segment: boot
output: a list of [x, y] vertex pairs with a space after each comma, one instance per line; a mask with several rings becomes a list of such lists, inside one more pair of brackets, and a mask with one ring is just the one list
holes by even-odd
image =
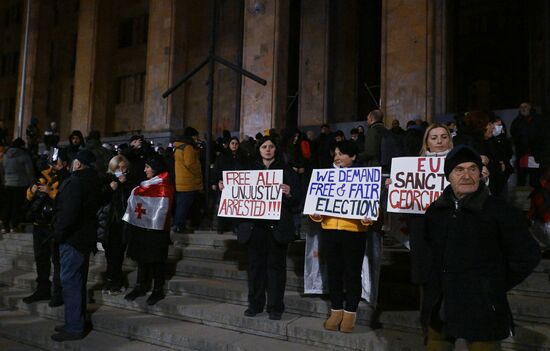
[[29, 296], [23, 298], [22, 301], [27, 304], [28, 304], [39, 301], [46, 300], [50, 300], [51, 298], [51, 294], [49, 288], [47, 289], [37, 289], [34, 293]]
[[342, 322], [344, 311], [342, 310], [335, 310], [331, 309], [331, 313], [330, 317], [326, 320], [324, 324], [324, 328], [328, 330], [337, 331], [339, 328], [341, 322]]
[[352, 312], [344, 311], [343, 317], [342, 321], [340, 325], [340, 331], [346, 333], [351, 333], [353, 330], [355, 326], [356, 318], [356, 312]]
[[125, 299], [129, 301], [133, 301], [137, 298], [143, 296], [145, 296], [146, 292], [141, 286], [137, 285], [136, 285], [134, 289], [129, 293], [126, 296], [125, 294]]
[[51, 299], [48, 304], [49, 307], [55, 307], [62, 306], [64, 303], [63, 298], [61, 292], [55, 292], [54, 290], [54, 293]]
[[163, 289], [154, 289], [151, 294], [147, 299], [146, 301], [148, 305], [153, 305], [157, 303], [159, 301], [165, 298], [165, 295]]

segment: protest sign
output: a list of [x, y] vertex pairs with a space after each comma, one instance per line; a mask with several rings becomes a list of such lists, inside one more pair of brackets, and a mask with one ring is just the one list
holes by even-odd
[[313, 170], [304, 207], [304, 214], [310, 214], [327, 215], [335, 217], [355, 219], [362, 219], [366, 217], [373, 219], [378, 219], [381, 184], [381, 167], [375, 167], [369, 168], [365, 167], [359, 168], [343, 168], [321, 169]]
[[283, 170], [247, 170], [245, 171], [223, 171], [223, 179], [224, 189], [223, 189], [218, 210], [218, 216], [225, 217], [266, 219], [275, 220], [280, 219], [281, 208], [282, 204], [282, 193], [281, 186], [283, 183]]
[[392, 182], [389, 187], [388, 193], [387, 212], [424, 214], [430, 204], [438, 198], [449, 183], [445, 178], [444, 169], [444, 163], [445, 159], [442, 157], [403, 157], [392, 159], [391, 176]]

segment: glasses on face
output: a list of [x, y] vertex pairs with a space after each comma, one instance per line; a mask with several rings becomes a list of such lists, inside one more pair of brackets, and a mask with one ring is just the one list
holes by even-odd
[[452, 173], [456, 174], [458, 176], [463, 176], [467, 174], [470, 176], [479, 175], [480, 173], [478, 166], [464, 167], [463, 167], [458, 166], [453, 169]]

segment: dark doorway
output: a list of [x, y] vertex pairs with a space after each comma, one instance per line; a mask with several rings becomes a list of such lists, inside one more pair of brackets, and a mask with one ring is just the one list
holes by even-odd
[[534, 2], [517, 0], [496, 0], [476, 1], [454, 0], [449, 2], [449, 40], [451, 59], [449, 80], [450, 86], [449, 109], [455, 111], [504, 109], [517, 107], [521, 102], [530, 100], [530, 31], [533, 27], [532, 19], [529, 15]]
[[364, 120], [369, 111], [378, 107], [380, 97], [381, 51], [381, 0], [373, 0], [365, 1], [359, 0], [341, 1], [331, 0], [329, 10], [329, 59], [328, 82], [328, 118], [330, 122], [347, 122]]
[[289, 16], [288, 66], [287, 89], [286, 119], [285, 127], [295, 127], [298, 123], [298, 101], [299, 85], [300, 53], [300, 34], [301, 0], [290, 1]]

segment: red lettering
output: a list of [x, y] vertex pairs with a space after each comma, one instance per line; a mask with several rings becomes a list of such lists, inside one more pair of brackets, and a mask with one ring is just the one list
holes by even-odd
[[250, 185], [250, 176], [249, 178], [250, 173], [248, 172], [236, 171], [232, 171], [230, 172], [226, 172], [226, 180], [225, 185]]
[[427, 159], [424, 157], [420, 157], [419, 159], [418, 157], [417, 171], [420, 172], [425, 172], [425, 166], [424, 161]]
[[[430, 167], [430, 171], [434, 173], [437, 173], [441, 167], [441, 158], [437, 157], [430, 157], [429, 163]], [[434, 163], [437, 162], [437, 163], [434, 167]]]

